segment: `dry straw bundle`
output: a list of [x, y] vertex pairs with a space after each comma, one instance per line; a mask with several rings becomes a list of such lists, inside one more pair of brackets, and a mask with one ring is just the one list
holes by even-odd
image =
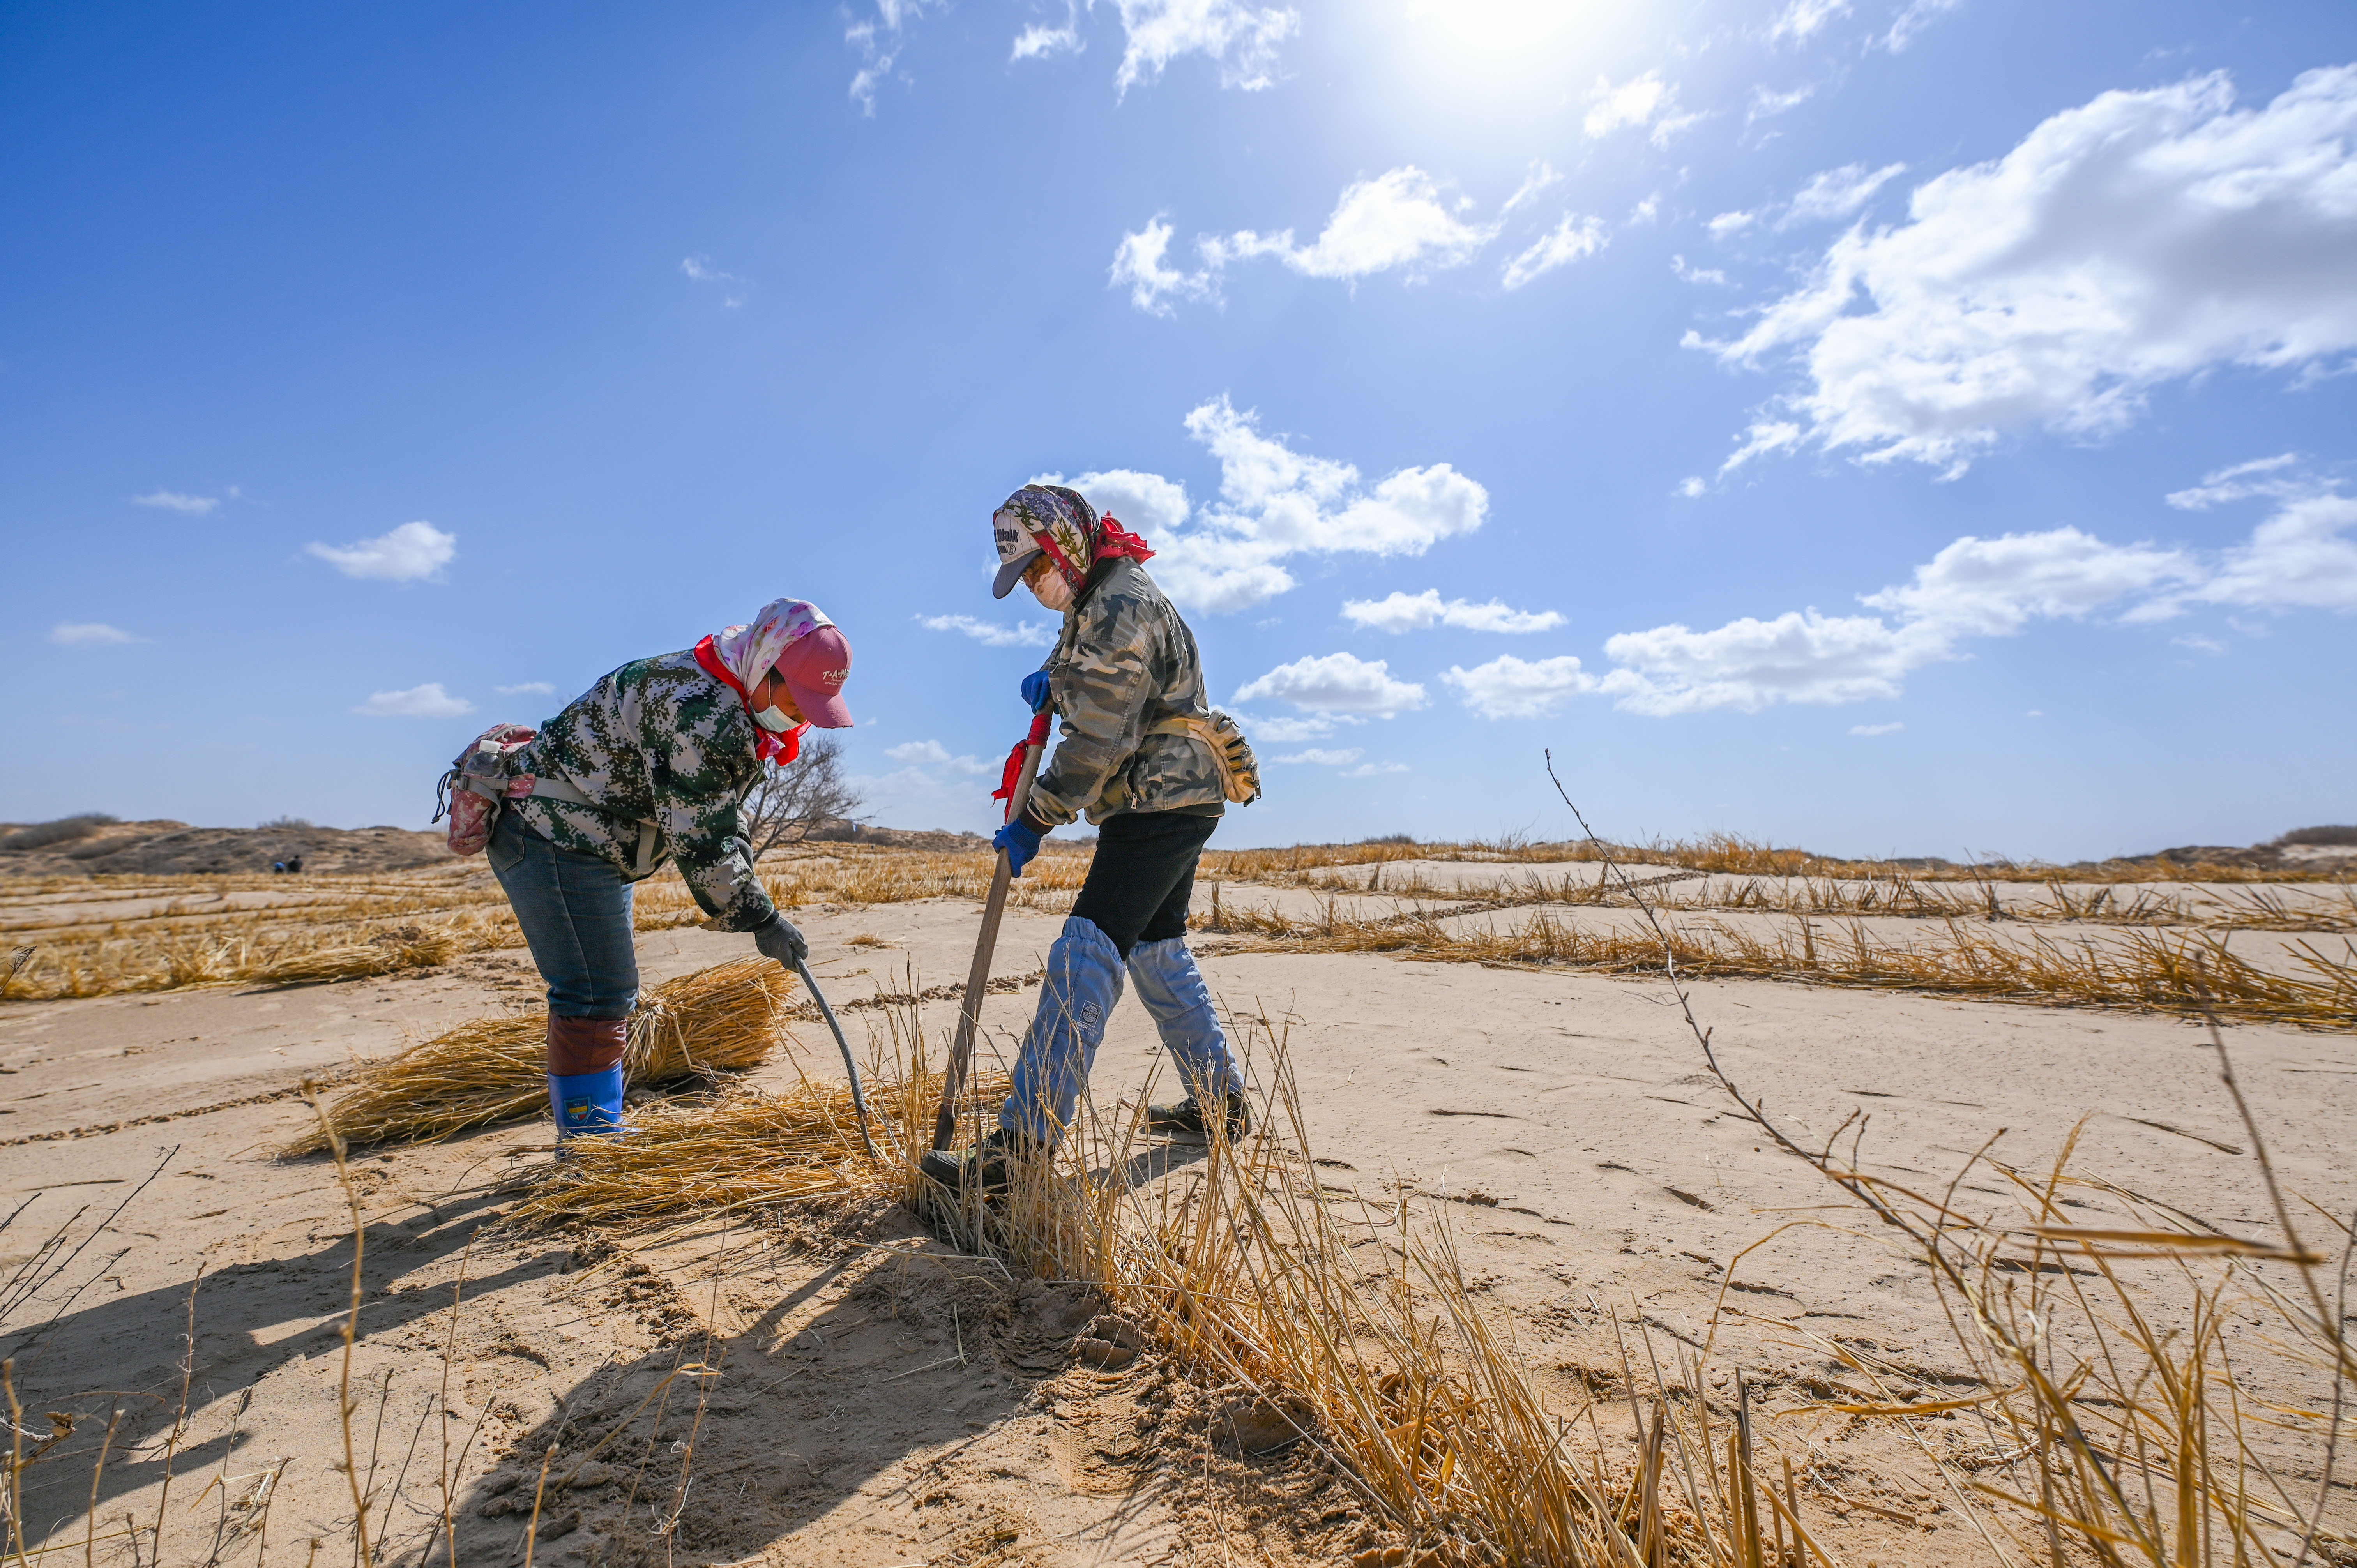
[[[515, 1211], [522, 1221], [587, 1222], [636, 1228], [686, 1217], [699, 1223], [737, 1209], [823, 1197], [902, 1190], [900, 1165], [866, 1157], [848, 1086], [807, 1079], [782, 1094], [748, 1094], [717, 1106], [656, 1110], [632, 1116], [627, 1139], [579, 1141], [565, 1165]], [[922, 1150], [930, 1134], [942, 1075], [920, 1066], [913, 1073], [870, 1081], [866, 1090], [877, 1142], [882, 1150]], [[985, 1074], [972, 1085], [974, 1105], [995, 1109], [1010, 1087], [1004, 1074]]]
[[[327, 1112], [329, 1125], [349, 1144], [432, 1139], [472, 1127], [537, 1113], [545, 1106], [545, 1013], [535, 1012], [463, 1024], [373, 1068]], [[767, 958], [748, 958], [718, 964], [665, 983], [643, 995], [630, 1023], [626, 1078], [633, 1087], [757, 1065], [785, 1040], [784, 1013], [793, 979]], [[316, 1126], [281, 1150], [287, 1156], [314, 1153], [328, 1147], [327, 1130]]]

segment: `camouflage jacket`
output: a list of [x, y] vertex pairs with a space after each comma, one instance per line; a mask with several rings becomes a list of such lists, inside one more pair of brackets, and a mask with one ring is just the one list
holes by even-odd
[[1050, 673], [1051, 710], [1062, 718], [1061, 741], [1038, 776], [1029, 800], [1030, 812], [1050, 827], [1069, 822], [1083, 811], [1092, 824], [1115, 814], [1209, 807], [1223, 811], [1223, 792], [1209, 746], [1189, 735], [1152, 735], [1148, 730], [1165, 718], [1207, 715], [1206, 688], [1192, 632], [1138, 562], [1117, 557], [1106, 564], [1066, 615], [1060, 640], [1044, 668]]
[[739, 817], [741, 801], [762, 770], [755, 750], [755, 727], [736, 693], [700, 669], [691, 650], [634, 660], [609, 673], [546, 724], [518, 757], [518, 771], [555, 774], [599, 803], [602, 810], [534, 796], [506, 802], [529, 825], [557, 846], [597, 855], [630, 874], [636, 870], [641, 821], [653, 822], [659, 832], [652, 865], [673, 857], [692, 895], [717, 929], [747, 931], [768, 922], [775, 908], [754, 872]]

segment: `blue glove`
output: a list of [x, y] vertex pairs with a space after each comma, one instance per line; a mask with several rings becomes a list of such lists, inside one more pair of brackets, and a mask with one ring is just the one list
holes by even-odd
[[1029, 860], [1039, 854], [1042, 836], [1019, 816], [997, 830], [992, 841], [995, 847], [1006, 852], [1011, 875], [1019, 876]]
[[1026, 675], [1019, 685], [1023, 699], [1034, 714], [1046, 711], [1051, 699], [1049, 672], [1042, 668]]

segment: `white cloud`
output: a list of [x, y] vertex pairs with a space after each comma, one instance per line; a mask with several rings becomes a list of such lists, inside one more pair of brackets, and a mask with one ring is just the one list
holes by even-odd
[[1916, 568], [1913, 583], [1862, 596], [1860, 603], [1938, 629], [1943, 637], [2009, 635], [2034, 618], [2080, 618], [2108, 603], [2197, 579], [2201, 569], [2185, 553], [2147, 544], [2116, 546], [2068, 526], [2041, 532], [1984, 540], [1966, 535], [1941, 550], [1929, 564]]
[[1899, 696], [1904, 676], [1914, 669], [1964, 656], [1958, 643], [1967, 637], [2009, 635], [2036, 618], [2080, 618], [2125, 599], [2169, 591], [2199, 575], [2198, 564], [2185, 553], [2147, 544], [2115, 546], [2072, 527], [1989, 540], [1961, 537], [1917, 569], [1912, 582], [1861, 597], [1867, 607], [1891, 613], [1896, 623], [1873, 616], [1825, 616], [1813, 608], [1762, 620], [1746, 617], [1701, 633], [1677, 624], [1614, 636], [1604, 646], [1617, 667], [1598, 686], [1633, 711], [1663, 715], [1732, 705], [1750, 712], [1775, 703], [1834, 703]]
[[1805, 40], [1820, 30], [1835, 16], [1847, 13], [1850, 8], [1849, 0], [1792, 0], [1770, 28], [1772, 40], [1792, 39]]
[[1612, 637], [1604, 647], [1620, 667], [1600, 680], [1598, 689], [1620, 697], [1620, 706], [1657, 716], [1730, 705], [1751, 711], [1778, 701], [1830, 703], [1897, 696], [1905, 671], [1947, 656], [1948, 639], [1933, 631], [1912, 636], [1873, 617], [1824, 617], [1813, 610], [1786, 613], [1768, 622], [1747, 617], [1704, 633], [1675, 624]]
[[1103, 510], [1131, 509], [1130, 524], [1148, 532], [1157, 553], [1151, 570], [1167, 591], [1187, 607], [1223, 614], [1249, 607], [1296, 585], [1282, 560], [1301, 552], [1419, 555], [1440, 539], [1478, 530], [1488, 514], [1487, 490], [1446, 463], [1400, 469], [1368, 488], [1354, 466], [1293, 451], [1283, 439], [1260, 433], [1255, 412], [1236, 412], [1224, 395], [1189, 412], [1185, 426], [1222, 464], [1220, 498], [1193, 514], [1183, 486], [1157, 475], [1124, 469], [1082, 475], [1073, 484]]
[[1265, 237], [1248, 230], [1198, 242], [1208, 269], [1216, 274], [1230, 262], [1262, 255], [1275, 256], [1290, 269], [1308, 277], [1351, 281], [1394, 269], [1404, 270], [1413, 282], [1433, 272], [1462, 265], [1498, 233], [1496, 226], [1468, 223], [1458, 217], [1431, 177], [1414, 166], [1404, 166], [1370, 179], [1357, 180], [1345, 188], [1318, 238], [1308, 246], [1297, 246], [1290, 228]]
[[502, 695], [536, 694], [544, 695], [554, 695], [554, 689], [552, 683], [545, 682], [527, 682], [511, 685], [498, 685], [493, 688], [495, 693]]
[[1513, 291], [1550, 271], [1598, 252], [1609, 242], [1601, 221], [1592, 217], [1581, 218], [1566, 210], [1557, 226], [1508, 262], [1501, 274], [1501, 286]]
[[1426, 692], [1420, 684], [1399, 681], [1390, 675], [1386, 660], [1362, 661], [1346, 651], [1318, 657], [1306, 657], [1273, 669], [1239, 690], [1235, 696], [1240, 703], [1265, 699], [1284, 701], [1308, 711], [1388, 717], [1426, 705]]
[[927, 629], [963, 634], [988, 647], [1049, 647], [1055, 642], [1059, 628], [1055, 623], [1020, 621], [1012, 628], [963, 615], [924, 616], [914, 617]]
[[884, 756], [910, 767], [929, 766], [948, 768], [956, 772], [971, 776], [990, 772], [999, 765], [985, 761], [971, 755], [953, 755], [937, 740], [927, 739], [904, 743], [887, 748]]
[[1114, 77], [1117, 94], [1141, 81], [1155, 81], [1170, 61], [1189, 53], [1201, 53], [1219, 64], [1222, 86], [1254, 91], [1275, 84], [1278, 47], [1300, 30], [1300, 13], [1288, 7], [1255, 7], [1237, 0], [1115, 0], [1125, 34], [1125, 54]]
[[1896, 19], [1881, 42], [1892, 53], [1903, 52], [1914, 38], [1940, 16], [1960, 5], [1963, 0], [1913, 0]]
[[2164, 499], [2169, 506], [2182, 510], [2200, 510], [2216, 505], [2257, 495], [2276, 496], [2309, 493], [2315, 487], [2287, 472], [2300, 461], [2298, 453], [2287, 453], [2223, 467], [2206, 475], [2200, 486], [2169, 493]]
[[738, 308], [744, 304], [749, 289], [749, 280], [709, 267], [708, 257], [684, 257], [680, 264], [684, 275], [696, 282], [718, 285], [722, 289], [724, 308]]
[[1590, 95], [1590, 105], [1583, 120], [1583, 131], [1589, 139], [1600, 138], [1620, 129], [1643, 126], [1675, 110], [1675, 90], [1663, 81], [1658, 70], [1651, 70], [1616, 87], [1600, 75]]
[[1722, 465], [1719, 472], [1722, 477], [1753, 458], [1770, 452], [1792, 449], [1800, 444], [1806, 433], [1799, 424], [1783, 421], [1762, 421], [1753, 424], [1747, 433], [1747, 440]]
[[[1114, 516], [1132, 531], [1143, 532], [1151, 538], [1173, 532], [1186, 522], [1192, 510], [1184, 484], [1157, 475], [1125, 469], [1086, 472], [1071, 482], [1101, 513]], [[1032, 483], [1066, 484], [1059, 474], [1036, 477]]]
[[1544, 715], [1569, 697], [1596, 690], [1598, 678], [1583, 671], [1579, 659], [1568, 655], [1532, 661], [1505, 655], [1469, 670], [1453, 666], [1440, 678], [1460, 691], [1468, 705], [1485, 718], [1534, 717]]
[[1674, 275], [1686, 282], [1726, 285], [1729, 280], [1722, 270], [1691, 267], [1683, 255], [1673, 253], [1672, 269]]
[[1344, 616], [1357, 625], [1396, 634], [1442, 624], [1470, 629], [1506, 633], [1527, 633], [1547, 630], [1563, 623], [1566, 618], [1555, 611], [1530, 612], [1514, 610], [1496, 599], [1479, 606], [1462, 598], [1443, 602], [1437, 590], [1430, 589], [1414, 596], [1396, 590], [1380, 601], [1348, 600], [1341, 606]]
[[[1170, 260], [1173, 228], [1159, 213], [1138, 231], [1122, 234], [1109, 273], [1109, 286], [1126, 287], [1135, 308], [1168, 316], [1176, 301], [1216, 301], [1228, 267], [1265, 256], [1305, 276], [1350, 284], [1387, 272], [1399, 272], [1407, 283], [1423, 282], [1433, 274], [1466, 265], [1501, 233], [1505, 219], [1562, 177], [1539, 160], [1490, 222], [1465, 217], [1470, 199], [1448, 199], [1433, 177], [1411, 164], [1347, 186], [1315, 240], [1297, 244], [1292, 227], [1268, 233], [1249, 230], [1197, 238], [1199, 266], [1188, 272]], [[1509, 290], [1602, 248], [1609, 241], [1601, 220], [1566, 212], [1557, 225], [1507, 263], [1502, 277]]]
[[1512, 213], [1535, 198], [1540, 192], [1562, 180], [1563, 177], [1544, 159], [1534, 159], [1524, 180], [1501, 206], [1499, 214], [1501, 218]]
[[119, 646], [148, 640], [110, 625], [102, 623], [59, 623], [53, 627], [48, 639], [57, 645], [76, 647]]
[[1135, 307], [1156, 315], [1171, 315], [1170, 299], [1197, 300], [1217, 296], [1217, 276], [1209, 266], [1189, 274], [1165, 264], [1173, 228], [1157, 215], [1140, 231], [1125, 232], [1117, 247], [1109, 279], [1111, 286], [1128, 285]]
[[1892, 722], [1878, 725], [1862, 725], [1851, 726], [1848, 733], [1854, 736], [1875, 736], [1900, 732], [1905, 728], [1903, 722]]
[[1648, 224], [1657, 220], [1660, 209], [1660, 199], [1657, 194], [1649, 197], [1639, 202], [1631, 210], [1627, 221], [1631, 225]]
[[1309, 748], [1295, 754], [1275, 757], [1275, 762], [1286, 764], [1312, 764], [1325, 766], [1341, 767], [1359, 761], [1363, 754], [1361, 749], [1353, 747], [1340, 749]]
[[2357, 612], [2357, 545], [2346, 534], [2357, 520], [2357, 499], [2334, 494], [2317, 494], [2292, 499], [2255, 529], [2249, 542], [2226, 550], [2219, 570], [2190, 595], [2205, 602], [2261, 607], [2303, 607]]
[[1369, 762], [1346, 770], [1340, 777], [1349, 778], [1365, 778], [1410, 771], [1406, 765], [1395, 762], [1377, 763]]
[[850, 82], [849, 96], [868, 117], [874, 117], [877, 88], [892, 74], [900, 51], [906, 43], [906, 27], [938, 0], [874, 0], [874, 13], [846, 26], [845, 43], [858, 51], [863, 63]]
[[1894, 163], [1869, 172], [1863, 164], [1853, 164], [1815, 175], [1799, 190], [1778, 225], [1786, 228], [1797, 222], [1830, 220], [1847, 218], [1856, 213], [1882, 186], [1906, 170], [1904, 163]]
[[1031, 59], [1045, 59], [1066, 53], [1079, 53], [1084, 47], [1078, 27], [1079, 0], [1067, 0], [1067, 16], [1062, 25], [1052, 27], [1043, 24], [1033, 24], [1026, 27], [1014, 41], [1010, 53], [1010, 62]]
[[1787, 92], [1775, 92], [1763, 86], [1756, 86], [1752, 92], [1752, 106], [1747, 116], [1747, 122], [1775, 116], [1786, 113], [1810, 99], [1815, 91], [1815, 84], [1805, 84]]
[[338, 548], [315, 542], [306, 546], [307, 553], [329, 563], [346, 576], [399, 581], [418, 580], [433, 576], [455, 556], [456, 534], [441, 532], [426, 521], [411, 521], [378, 537]]
[[440, 682], [427, 682], [407, 690], [374, 693], [352, 712], [368, 716], [394, 716], [429, 718], [456, 717], [475, 712], [474, 703], [448, 694]]
[[[1835, 703], [1900, 695], [1905, 675], [1923, 666], [1965, 657], [1967, 639], [2012, 635], [2034, 621], [2113, 614], [2124, 624], [2168, 619], [2198, 604], [2357, 612], [2357, 499], [2332, 492], [2315, 480], [2283, 477], [2279, 460], [2268, 459], [2211, 474], [2204, 489], [2229, 489], [2244, 476], [2263, 476], [2245, 494], [2270, 496], [2279, 506], [2245, 541], [2212, 553], [2144, 543], [2115, 545], [2072, 527], [1992, 539], [1961, 537], [1915, 570], [1910, 582], [1861, 596], [1860, 603], [1883, 616], [1825, 616], [1813, 608], [1762, 620], [1746, 617], [1701, 633], [1676, 624], [1612, 637], [1604, 648], [1618, 667], [1593, 684], [1636, 712], [1666, 715], [1727, 706], [1753, 710], [1777, 703]], [[2179, 639], [2202, 648], [2206, 639]]]
[[130, 498], [133, 504], [202, 516], [211, 513], [221, 504], [219, 498], [190, 495], [159, 489], [148, 494]]
[[1675, 493], [1685, 499], [1696, 499], [1706, 493], [1708, 484], [1698, 476], [1689, 476], [1682, 480], [1675, 489]]
[[1339, 724], [1362, 724], [1364, 720], [1343, 715], [1314, 714], [1297, 716], [1253, 717], [1232, 714], [1250, 738], [1264, 744], [1293, 744], [1324, 737], [1331, 735]]
[[1755, 220], [1757, 214], [1751, 211], [1737, 210], [1719, 213], [1707, 221], [1706, 227], [1714, 238], [1721, 238], [1747, 228]]
[[1864, 461], [1917, 460], [1955, 474], [2007, 431], [2040, 425], [2082, 437], [2104, 435], [2134, 421], [2152, 388], [2223, 365], [2309, 370], [2357, 346], [2357, 270], [2347, 263], [2357, 241], [2357, 64], [2309, 71], [2263, 110], [2236, 110], [2223, 72], [2147, 91], [2113, 91], [2046, 120], [2000, 160], [1943, 173], [1912, 192], [1910, 222], [1891, 230], [1854, 229], [1832, 244], [1810, 284], [1770, 306], [1749, 333], [1728, 343], [1686, 338], [1730, 364], [1752, 364], [1779, 349], [1799, 351], [1809, 384], [1789, 399], [1824, 450], [1857, 449]]

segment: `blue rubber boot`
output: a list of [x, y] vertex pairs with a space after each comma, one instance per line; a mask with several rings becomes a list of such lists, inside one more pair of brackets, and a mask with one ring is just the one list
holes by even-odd
[[547, 1079], [559, 1144], [581, 1135], [617, 1135], [622, 1131], [624, 1067], [619, 1063], [609, 1068], [587, 1073], [561, 1076], [551, 1072]]
[[1156, 1107], [1149, 1111], [1149, 1126], [1202, 1133], [1208, 1121], [1224, 1115], [1231, 1136], [1240, 1135], [1250, 1124], [1243, 1109], [1244, 1074], [1222, 1027], [1207, 985], [1183, 937], [1135, 945], [1126, 964], [1140, 1000], [1156, 1022], [1162, 1042], [1174, 1059], [1188, 1097], [1183, 1106]]
[[1114, 944], [1093, 921], [1072, 916], [1049, 951], [1042, 993], [1033, 1025], [1022, 1042], [1012, 1077], [1013, 1089], [999, 1115], [1001, 1128], [1044, 1148], [1056, 1145], [1071, 1121], [1112, 1010], [1123, 992], [1123, 963]]

